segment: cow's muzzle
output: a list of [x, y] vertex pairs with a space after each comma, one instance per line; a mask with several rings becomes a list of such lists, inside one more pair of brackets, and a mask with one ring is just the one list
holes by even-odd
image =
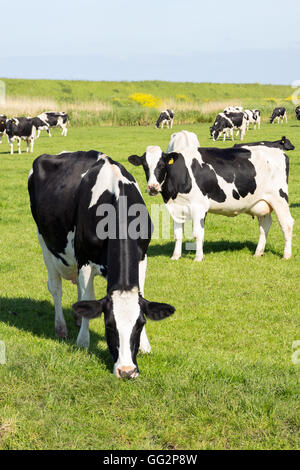
[[148, 185], [147, 189], [150, 196], [154, 196], [158, 194], [159, 193], [161, 189], [159, 184], [151, 184], [153, 185]]
[[124, 367], [116, 368], [116, 376], [119, 378], [132, 379], [137, 377], [138, 375], [138, 371], [137, 367], [131, 367], [122, 366]]

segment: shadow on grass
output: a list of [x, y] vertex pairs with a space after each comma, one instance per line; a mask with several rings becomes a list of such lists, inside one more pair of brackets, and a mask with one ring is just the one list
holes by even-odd
[[290, 205], [291, 208], [296, 208], [300, 207], [300, 203], [293, 203], [291, 204]]
[[[73, 314], [71, 309], [64, 309], [64, 316], [67, 324], [68, 332], [68, 340], [62, 340], [56, 337], [54, 321], [54, 305], [48, 301], [39, 301], [28, 298], [12, 298], [0, 297], [0, 321], [21, 330], [30, 332], [37, 336], [54, 340], [60, 342], [64, 341], [70, 347], [76, 347], [76, 340], [79, 330], [75, 324], [73, 318]], [[90, 330], [90, 342], [89, 353], [95, 355], [100, 361], [104, 363], [109, 370], [112, 371], [113, 363], [108, 349], [104, 351], [97, 349], [98, 342], [106, 338]]]
[[[233, 252], [248, 249], [250, 254], [254, 255], [257, 245], [254, 243], [249, 241], [241, 242], [222, 240], [223, 241], [209, 242], [204, 242], [204, 248], [203, 246], [204, 255], [210, 253], [216, 253], [229, 251]], [[150, 245], [147, 252], [148, 256], [157, 256], [170, 257], [172, 256], [175, 244], [175, 241], [171, 241], [163, 244]], [[282, 253], [279, 252], [270, 248], [266, 248], [265, 251], [267, 253], [269, 252], [275, 255], [275, 256], [282, 257]], [[183, 257], [188, 253], [195, 253], [195, 251], [190, 250], [186, 251], [185, 246], [186, 240], [183, 243]]]

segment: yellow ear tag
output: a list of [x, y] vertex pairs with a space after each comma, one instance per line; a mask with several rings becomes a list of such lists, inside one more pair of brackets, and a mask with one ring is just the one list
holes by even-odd
[[283, 144], [286, 142], [283, 140], [280, 142]]
[[171, 158], [168, 163], [170, 164], [168, 165], [172, 165], [174, 163], [174, 159], [172, 158]]

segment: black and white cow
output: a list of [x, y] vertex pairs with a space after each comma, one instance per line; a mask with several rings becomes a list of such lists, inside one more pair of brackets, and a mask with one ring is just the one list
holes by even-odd
[[238, 148], [248, 146], [256, 146], [260, 145], [268, 147], [282, 149], [280, 150], [287, 151], [294, 150], [295, 146], [291, 143], [291, 141], [284, 136], [279, 140], [277, 141], [263, 141], [250, 143], [236, 144], [235, 143], [234, 148]]
[[300, 106], [297, 106], [295, 110], [297, 120], [300, 120]]
[[37, 139], [39, 136], [41, 131], [44, 130], [50, 133], [48, 124], [39, 117], [38, 116], [31, 119], [33, 119], [34, 126], [36, 127], [37, 133]]
[[171, 128], [173, 127], [174, 113], [174, 111], [170, 109], [166, 109], [161, 112], [158, 119], [156, 123], [156, 128], [163, 128], [165, 124], [169, 129], [169, 124]]
[[[159, 146], [149, 146], [141, 157], [134, 155], [129, 156], [129, 162], [136, 166], [142, 165], [146, 175], [149, 194], [153, 196], [161, 193], [167, 209], [174, 220], [179, 226], [189, 219], [193, 221], [193, 235], [196, 241], [196, 252], [195, 261], [201, 261], [203, 257], [204, 223], [207, 212], [229, 216], [235, 216], [241, 213], [246, 213], [252, 216], [257, 216], [259, 224], [259, 238], [255, 256], [261, 256], [264, 252], [267, 236], [272, 221], [271, 212], [275, 211], [285, 238], [284, 253], [284, 259], [290, 258], [292, 254], [292, 237], [293, 219], [290, 213], [288, 201], [288, 184], [289, 158], [279, 149], [259, 146], [248, 148], [229, 148], [225, 149], [211, 148], [188, 149], [182, 152], [163, 153]], [[176, 239], [175, 249], [182, 243], [182, 239]], [[174, 238], [182, 236], [182, 231], [178, 230]], [[177, 260], [181, 254], [181, 250], [173, 255]]]
[[[107, 343], [114, 362], [114, 374], [118, 377], [136, 377], [138, 373], [136, 357], [139, 347], [144, 352], [150, 352], [150, 347], [145, 330], [146, 317], [153, 320], [160, 320], [174, 313], [175, 308], [167, 304], [146, 301], [143, 296], [147, 259], [146, 253], [152, 232], [152, 223], [135, 179], [122, 165], [114, 161], [104, 154], [94, 151], [70, 153], [64, 152], [58, 155], [42, 155], [34, 161], [28, 183], [32, 214], [38, 228], [38, 238], [48, 272], [48, 288], [53, 297], [55, 308], [55, 320], [56, 332], [59, 337], [67, 337], [67, 329], [62, 310], [62, 277], [78, 285], [78, 302], [73, 305], [75, 316], [82, 317], [81, 327], [77, 340], [78, 346], [89, 347], [89, 319], [99, 316], [104, 313], [105, 328]], [[93, 281], [95, 275], [101, 275], [107, 278], [107, 295], [100, 300], [95, 300]]]
[[4, 115], [0, 115], [0, 145], [2, 142], [2, 136], [5, 134], [6, 130], [6, 121], [7, 117]]
[[214, 124], [210, 128], [210, 134], [215, 142], [219, 137], [219, 136], [223, 134], [223, 141], [225, 141], [227, 135], [230, 134], [232, 140], [234, 140], [233, 132], [237, 129], [237, 135], [240, 134], [240, 139], [243, 140], [246, 131], [247, 123], [245, 116], [243, 112], [236, 112], [232, 113], [219, 113], [216, 118]]
[[282, 107], [276, 107], [273, 111], [272, 115], [270, 119], [270, 123], [272, 124], [276, 118], [279, 125], [280, 119], [282, 124], [284, 120], [287, 122], [287, 117], [286, 108]]
[[13, 154], [13, 144], [16, 139], [18, 142], [18, 153], [21, 154], [21, 141], [23, 138], [27, 143], [27, 154], [29, 151], [29, 144], [30, 146], [30, 152], [33, 152], [34, 141], [36, 136], [36, 128], [34, 124], [33, 118], [20, 117], [16, 118], [6, 119], [6, 132], [11, 149], [10, 153]]
[[[61, 135], [63, 136], [67, 136], [67, 132], [68, 114], [67, 114], [63, 112], [45, 112], [37, 116], [39, 117], [48, 127], [44, 129], [48, 132], [49, 137], [51, 137], [50, 128], [57, 127], [61, 127], [62, 131]], [[39, 129], [37, 135], [38, 138], [42, 129], [41, 129]]]
[[247, 130], [249, 130], [250, 124], [253, 124], [254, 129], [256, 130], [256, 125], [260, 130], [261, 116], [260, 110], [254, 109], [256, 110], [245, 110], [244, 113], [246, 118], [247, 124]]
[[183, 130], [182, 131], [175, 133], [172, 134], [167, 148], [167, 153], [174, 152], [172, 151], [180, 152], [185, 150], [188, 148], [196, 148], [200, 147], [200, 144], [196, 134], [192, 132]]
[[243, 112], [243, 107], [233, 106], [229, 106], [225, 108], [223, 112], [226, 114], [228, 114], [236, 112]]

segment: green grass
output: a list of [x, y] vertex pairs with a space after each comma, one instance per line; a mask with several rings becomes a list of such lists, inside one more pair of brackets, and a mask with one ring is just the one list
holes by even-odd
[[[71, 305], [76, 299], [76, 288], [69, 282], [63, 282], [63, 304], [70, 337], [65, 343], [55, 337], [53, 303], [46, 286], [47, 276], [29, 207], [27, 176], [34, 158], [44, 152], [55, 153], [65, 150], [101, 150], [124, 164], [138, 180], [147, 205], [161, 200], [147, 197], [143, 169], [130, 166], [126, 158], [133, 153], [142, 154], [148, 144], [158, 144], [165, 149], [172, 131], [141, 127], [71, 127], [67, 138], [61, 137], [55, 129], [51, 140], [44, 134], [36, 142], [34, 155], [10, 156], [6, 140], [0, 147], [0, 218], [1, 230], [0, 251], [0, 339], [6, 341], [7, 365], [0, 365], [0, 449], [299, 449], [300, 394], [299, 389], [300, 367], [292, 363], [292, 341], [300, 339], [299, 316], [299, 265], [300, 173], [300, 125], [295, 120], [281, 126], [264, 124], [260, 131], [250, 131], [246, 136], [246, 141], [279, 139], [284, 134], [296, 145], [296, 150], [290, 153], [290, 202], [292, 215], [295, 219], [292, 260], [282, 261], [283, 237], [275, 216], [269, 235], [265, 256], [259, 260], [253, 257], [258, 237], [258, 222], [245, 214], [233, 219], [209, 214], [206, 221], [204, 250], [205, 258], [202, 263], [193, 263], [194, 253], [184, 251], [182, 259], [176, 262], [170, 260], [174, 240], [153, 240], [150, 244], [145, 292], [146, 299], [169, 302], [176, 307], [176, 312], [171, 318], [156, 323], [148, 321], [147, 330], [153, 352], [149, 355], [138, 355], [141, 376], [135, 381], [119, 381], [111, 374], [112, 362], [105, 343], [103, 319], [91, 321], [91, 346], [89, 352], [75, 348], [77, 330], [73, 323]], [[207, 124], [184, 126], [188, 130], [196, 132], [202, 146], [211, 146]], [[105, 281], [98, 277], [95, 281], [97, 298], [105, 295]], [[230, 141], [214, 143], [218, 147], [231, 146]], [[183, 128], [175, 125], [175, 131]]]
[[[175, 110], [175, 117], [177, 124], [189, 124], [205, 122], [212, 122], [217, 112], [222, 111], [225, 105], [242, 105], [247, 109], [259, 108], [262, 112], [265, 120], [270, 116], [275, 106], [286, 106], [289, 117], [294, 117], [294, 107], [290, 98], [294, 90], [290, 86], [280, 85], [245, 84], [229, 84], [172, 82], [158, 81], [122, 82], [45, 80], [4, 79], [7, 97], [15, 101], [21, 99], [17, 111], [18, 115], [24, 115], [32, 114], [30, 103], [24, 103], [24, 98], [31, 100], [43, 99], [35, 114], [52, 109], [67, 111], [70, 117], [70, 121], [73, 126], [98, 125], [143, 126], [147, 125], [152, 126], [157, 119], [159, 110], [170, 107]], [[135, 101], [130, 96], [135, 93], [149, 94], [158, 99], [159, 104], [151, 108], [143, 106]], [[107, 107], [97, 111], [94, 106], [99, 101]], [[2, 106], [0, 111], [9, 114], [11, 107], [6, 108]]]

